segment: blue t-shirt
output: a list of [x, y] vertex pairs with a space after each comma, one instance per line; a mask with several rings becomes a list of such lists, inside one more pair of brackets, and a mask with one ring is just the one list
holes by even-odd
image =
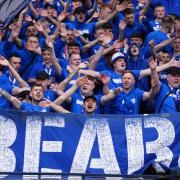
[[9, 82], [7, 83], [10, 83], [13, 89], [15, 87], [20, 87], [20, 85], [15, 78], [11, 76], [8, 70], [5, 72], [5, 74]]
[[141, 23], [135, 21], [133, 25], [127, 25], [124, 31], [124, 38], [128, 38], [128, 40], [129, 40], [131, 36], [135, 33], [142, 34], [140, 35], [145, 36], [148, 32], [148, 31], [145, 26]]
[[[112, 90], [113, 90], [119, 87], [122, 87], [122, 74], [119, 74], [113, 71], [109, 70], [110, 71], [104, 71], [105, 74], [109, 76], [110, 76], [109, 89]], [[134, 75], [136, 80], [138, 80], [140, 75], [140, 70], [132, 70], [132, 71]]]
[[56, 75], [55, 69], [52, 65], [48, 68], [49, 67], [45, 67], [47, 66], [43, 63], [36, 63], [33, 68], [29, 77], [30, 78], [31, 78], [35, 79], [37, 74], [39, 73], [37, 72], [43, 71], [47, 72], [52, 83], [55, 83], [57, 78]]
[[[144, 47], [148, 47], [150, 46], [149, 43], [151, 40], [154, 40], [156, 45], [162, 42], [163, 41], [168, 39], [168, 38], [167, 34], [163, 32], [158, 30], [159, 31], [155, 31], [148, 34], [145, 39], [144, 43]], [[172, 50], [171, 46], [169, 45], [167, 45], [163, 48], [169, 52], [173, 51]]]
[[[171, 91], [169, 86], [165, 84], [161, 83], [161, 85], [159, 93], [156, 95], [155, 100], [155, 112], [158, 113], [172, 113], [177, 111], [176, 108], [175, 100], [174, 97], [171, 96], [173, 95], [168, 93]], [[169, 94], [162, 105], [161, 110], [160, 107], [163, 100], [166, 96], [168, 94]]]
[[22, 102], [21, 105], [21, 110], [24, 110], [26, 112], [50, 112], [50, 108], [43, 107], [41, 106], [26, 102]]
[[[5, 74], [3, 73], [4, 74], [0, 75], [0, 88], [1, 88], [11, 94], [12, 92], [12, 87], [9, 81], [9, 80]], [[3, 109], [10, 109], [12, 107], [10, 103], [5, 98], [0, 95], [0, 108]]]
[[149, 22], [151, 26], [154, 30], [155, 31], [160, 30], [161, 26], [161, 23], [155, 20], [152, 20]]
[[44, 98], [49, 99], [51, 101], [56, 101], [54, 100], [58, 97], [57, 96], [56, 92], [52, 91], [54, 90], [48, 89], [44, 91]]
[[139, 113], [139, 109], [140, 103], [143, 99], [143, 97], [144, 91], [139, 89], [135, 89], [133, 88], [129, 93], [123, 92], [116, 96], [118, 97], [115, 98], [116, 114], [122, 114], [126, 115], [137, 114]]
[[[82, 113], [83, 111], [83, 101], [85, 97], [80, 94], [81, 93], [78, 92], [74, 93], [71, 97], [72, 101], [71, 99], [71, 112], [76, 113]], [[100, 102], [102, 95], [93, 95], [96, 97], [97, 101], [97, 106], [96, 113], [101, 113], [101, 104]]]
[[68, 22], [70, 23], [66, 23], [67, 30], [68, 29], [73, 29], [71, 30], [75, 29], [81, 33], [79, 34], [88, 34], [92, 35], [94, 34], [95, 26], [96, 28], [96, 23], [87, 23], [73, 22]]
[[4, 52], [6, 52], [6, 56], [9, 57], [10, 55], [14, 53], [14, 54], [18, 54], [19, 55], [21, 59], [21, 64], [20, 71], [21, 73], [26, 67], [26, 69], [22, 74], [22, 76], [20, 72], [21, 78], [22, 77], [26, 82], [28, 79], [29, 75], [31, 72], [35, 64], [39, 62], [42, 62], [42, 56], [39, 55], [34, 52], [30, 51], [28, 51], [28, 50], [24, 48], [19, 50], [19, 49], [16, 48], [16, 46], [14, 46], [14, 43], [9, 43], [11, 42], [6, 41], [4, 47]]

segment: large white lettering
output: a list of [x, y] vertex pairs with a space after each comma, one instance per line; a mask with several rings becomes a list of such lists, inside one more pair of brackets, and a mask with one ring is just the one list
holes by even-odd
[[[40, 117], [35, 115], [34, 116], [32, 115], [33, 116], [28, 116], [26, 120], [26, 131], [25, 142], [24, 159], [24, 164], [23, 171], [26, 172], [39, 172], [39, 165], [40, 151], [41, 133], [42, 126], [42, 122]], [[33, 178], [32, 176], [25, 176], [26, 180], [28, 177], [31, 179]], [[38, 177], [33, 176], [36, 178]]]
[[[63, 142], [61, 141], [43, 141], [42, 144], [42, 152], [62, 152], [62, 146]], [[65, 126], [64, 118], [60, 117], [51, 117], [47, 118], [46, 116], [44, 126], [49, 127], [53, 127], [64, 128]], [[63, 171], [59, 169], [43, 168], [41, 168], [41, 172], [47, 172], [56, 173], [60, 173]], [[46, 179], [51, 178], [52, 178], [52, 177], [52, 176], [43, 176], [42, 175], [41, 179], [46, 178]], [[61, 179], [61, 176], [53, 176], [53, 177], [53, 178]]]
[[159, 170], [161, 170], [160, 166], [157, 164], [160, 163], [168, 167], [169, 167], [170, 164], [172, 160], [173, 154], [169, 147], [168, 146], [172, 144], [174, 140], [175, 136], [175, 133], [173, 124], [168, 119], [159, 117], [146, 117], [144, 121], [144, 127], [147, 128], [155, 128], [158, 134], [158, 138], [155, 141], [149, 142], [146, 143], [146, 149], [147, 153], [155, 153], [157, 157], [156, 161], [157, 165], [155, 165], [156, 168], [157, 166]]
[[73, 161], [71, 169], [71, 173], [85, 173], [86, 171], [90, 156], [96, 136], [97, 136], [99, 146], [100, 158], [96, 159], [95, 158], [90, 161], [90, 168], [99, 168], [103, 169], [105, 173], [110, 174], [120, 174], [120, 170], [118, 164], [115, 154], [112, 139], [108, 122], [106, 119], [96, 120], [98, 119], [90, 119], [88, 120], [87, 120], [84, 126], [76, 152]]
[[[14, 153], [9, 147], [13, 144], [15, 140], [17, 135], [17, 131], [15, 123], [10, 119], [7, 118], [3, 116], [0, 116], [0, 172], [14, 172], [16, 165], [16, 158]], [[5, 176], [0, 176], [3, 177]]]
[[141, 168], [144, 164], [144, 148], [143, 143], [142, 126], [142, 122], [141, 118], [126, 118], [125, 121], [125, 125], [127, 142], [128, 160], [128, 174], [130, 174]]

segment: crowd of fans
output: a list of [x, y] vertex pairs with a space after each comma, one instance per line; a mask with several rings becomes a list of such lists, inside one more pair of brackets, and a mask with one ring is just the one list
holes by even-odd
[[144, 113], [172, 113], [180, 110], [180, 15], [167, 12], [168, 7], [158, 0], [70, 0], [64, 1], [60, 0], [41, 0], [31, 2], [26, 8], [22, 10], [10, 25], [0, 33], [0, 109], [16, 109], [28, 112], [50, 112], [75, 113], [122, 114], [126, 115]]

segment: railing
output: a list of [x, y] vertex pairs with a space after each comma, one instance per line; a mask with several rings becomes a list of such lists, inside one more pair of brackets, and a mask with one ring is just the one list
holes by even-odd
[[94, 174], [70, 173], [38, 173], [12, 172], [0, 172], [0, 178], [4, 178], [8, 180], [30, 179], [49, 179], [47, 180], [55, 179], [59, 179], [64, 180], [70, 178], [68, 179], [74, 180], [72, 179], [85, 180], [92, 180], [90, 179], [104, 180], [107, 178], [112, 178], [112, 180], [124, 179], [128, 180], [129, 179], [150, 180], [159, 179], [164, 180], [162, 179], [173, 180], [179, 180], [180, 178], [180, 171], [171, 171], [169, 175], [128, 175], [110, 174]]

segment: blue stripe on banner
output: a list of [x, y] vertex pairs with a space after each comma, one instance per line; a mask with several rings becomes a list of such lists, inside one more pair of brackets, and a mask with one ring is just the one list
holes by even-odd
[[0, 29], [2, 29], [6, 28], [16, 15], [31, 1], [29, 0], [1, 0], [0, 3]]
[[160, 171], [166, 171], [171, 169], [176, 170], [180, 169], [180, 124], [179, 113], [162, 115], [162, 114], [142, 116], [144, 115], [128, 116], [104, 115], [92, 115], [92, 116], [72, 114], [44, 113], [27, 113], [4, 111], [0, 111], [0, 172], [52, 172], [59, 173], [63, 172], [78, 173], [118, 174], [142, 174], [151, 164]]

